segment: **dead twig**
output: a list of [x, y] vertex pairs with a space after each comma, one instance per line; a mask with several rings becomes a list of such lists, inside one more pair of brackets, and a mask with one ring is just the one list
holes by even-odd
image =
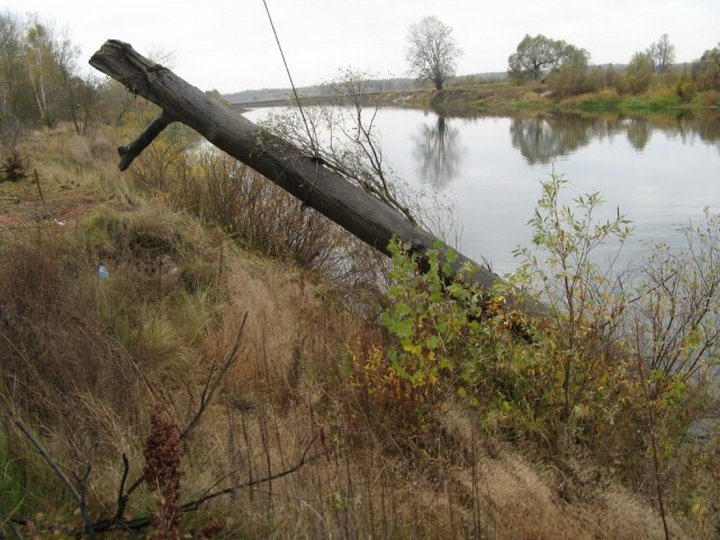
[[253, 486], [259, 484], [271, 482], [297, 472], [301, 468], [307, 463], [316, 459], [322, 454], [315, 455], [308, 458], [307, 455], [310, 449], [320, 435], [315, 435], [306, 447], [299, 461], [292, 467], [256, 480], [249, 481], [241, 484], [234, 485], [224, 489], [215, 492], [207, 493], [193, 501], [184, 504], [179, 508], [184, 512], [198, 510], [202, 504], [210, 500], [223, 495], [235, 493], [237, 490]]
[[[238, 330], [236, 338], [232, 347], [225, 359], [220, 369], [213, 378], [213, 374], [215, 363], [211, 366], [210, 373], [201, 397], [200, 404], [196, 413], [180, 434], [180, 441], [185, 440], [200, 421], [220, 383], [228, 370], [236, 360], [242, 341], [243, 334], [248, 315], [246, 311]], [[118, 524], [125, 523], [126, 527], [128, 522], [123, 522], [122, 517], [125, 511], [129, 497], [145, 480], [145, 476], [141, 475], [134, 481], [126, 491], [124, 491], [124, 485], [127, 479], [128, 471], [128, 466], [127, 457], [123, 454], [123, 460], [124, 470], [117, 502], [117, 508], [112, 522]]]
[[43, 213], [43, 219], [49, 215], [46, 204], [45, 199], [41, 187], [38, 173], [36, 169], [34, 169], [34, 178], [37, 190], [42, 203], [44, 215]]
[[[25, 426], [18, 420], [14, 422], [26, 436], [67, 487], [76, 501], [83, 517], [83, 528], [72, 532], [76, 536], [88, 535], [92, 539], [96, 533], [102, 533], [114, 530], [140, 530], [150, 525], [150, 517], [147, 516], [126, 521], [123, 517], [130, 496], [146, 479], [142, 474], [126, 491], [125, 486], [129, 472], [129, 462], [127, 456], [123, 454], [123, 471], [119, 488], [116, 511], [112, 517], [90, 523], [85, 497], [85, 488], [90, 472], [90, 466], [86, 467], [82, 477], [75, 477], [80, 489], [79, 491]], [[180, 440], [186, 439], [200, 421], [225, 375], [236, 360], [242, 341], [242, 337], [248, 315], [246, 311], [239, 327], [235, 341], [219, 369], [215, 373], [215, 364], [213, 363], [196, 413], [180, 434]], [[308, 456], [308, 452], [316, 440], [316, 435], [306, 447], [300, 459], [293, 467], [265, 477], [229, 487], [215, 492], [210, 492], [224, 477], [213, 484], [202, 496], [179, 507], [180, 511], [187, 512], [197, 510], [205, 502], [223, 495], [233, 493], [237, 490], [272, 481], [294, 473], [306, 464], [320, 456]], [[12, 518], [13, 523], [24, 525], [30, 522], [22, 517]], [[46, 525], [49, 530], [56, 528], [52, 525]]]
[[24, 425], [20, 420], [14, 420], [15, 424], [31, 442], [35, 447], [38, 452], [66, 486], [79, 506], [83, 500], [73, 484], [67, 476], [51, 457], [35, 437]]
[[236, 360], [241, 343], [241, 339], [248, 315], [247, 311], [243, 317], [235, 341], [222, 366], [215, 377], [213, 379], [214, 363], [211, 367], [210, 373], [201, 397], [200, 404], [196, 413], [192, 419], [180, 435], [180, 441], [184, 440], [198, 424], [212, 398], [225, 374]]
[[119, 488], [116, 511], [113, 520], [114, 523], [121, 523], [122, 519], [128, 500], [128, 495], [125, 491], [125, 485], [129, 472], [129, 461], [126, 454], [122, 454], [123, 466], [123, 472]]
[[[320, 435], [316, 435], [309, 442], [297, 463], [292, 467], [266, 477], [231, 486], [224, 489], [212, 492], [210, 490], [229, 475], [224, 476], [207, 489], [201, 496], [180, 506], [179, 510], [184, 513], [199, 510], [202, 505], [208, 501], [221, 496], [234, 493], [238, 490], [273, 481], [297, 472], [302, 467], [320, 457], [324, 453], [308, 456], [309, 451]], [[92, 524], [93, 530], [98, 533], [119, 529], [130, 531], [140, 530], [150, 525], [150, 516], [145, 516], [126, 521], [113, 518], [100, 520]], [[76, 531], [75, 534], [82, 534], [86, 529], [82, 531]]]
[[81, 487], [79, 492], [76, 487], [35, 437], [20, 420], [15, 420], [14, 423], [30, 441], [35, 447], [38, 452], [52, 469], [68, 489], [75, 500], [81, 512], [83, 520], [83, 528], [91, 538], [94, 537], [92, 525], [89, 520], [85, 496], [85, 486], [90, 473], [90, 467], [88, 464], [82, 478], [75, 477]]

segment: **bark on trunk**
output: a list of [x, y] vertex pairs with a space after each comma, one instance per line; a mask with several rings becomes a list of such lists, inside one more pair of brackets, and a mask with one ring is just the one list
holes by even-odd
[[[404, 216], [312, 158], [280, 139], [271, 135], [222, 103], [213, 99], [169, 70], [141, 56], [129, 44], [110, 39], [89, 59], [92, 66], [120, 82], [133, 92], [157, 104], [163, 111], [161, 118], [155, 121], [138, 140], [121, 149], [123, 169], [133, 160], [170, 121], [179, 121], [194, 129], [214, 145], [249, 166], [379, 251], [387, 254], [387, 247], [393, 236], [410, 245], [412, 251], [422, 257], [437, 244], [437, 237], [407, 220]], [[498, 276], [459, 253], [457, 259], [452, 265], [452, 279], [470, 263], [474, 269], [467, 277], [485, 289], [497, 282]], [[529, 311], [536, 311], [536, 307], [530, 306]], [[444, 244], [440, 251], [449, 249]]]

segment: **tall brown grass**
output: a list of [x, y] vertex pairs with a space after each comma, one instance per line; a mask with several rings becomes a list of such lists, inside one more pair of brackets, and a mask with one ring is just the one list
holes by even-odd
[[[143, 472], [143, 443], [151, 431], [151, 414], [158, 403], [167, 419], [182, 429], [195, 416], [215, 367], [230, 351], [244, 314], [249, 314], [236, 360], [191, 435], [182, 442], [180, 503], [192, 502], [222, 489], [227, 492], [184, 514], [178, 525], [183, 534], [215, 534], [228, 538], [359, 538], [662, 538], [660, 519], [652, 506], [578, 458], [579, 473], [571, 474], [481, 428], [475, 410], [448, 394], [426, 431], [412, 429], [390, 410], [376, 406], [353, 374], [353, 361], [385, 337], [377, 322], [379, 295], [365, 284], [377, 284], [377, 266], [364, 255], [352, 259], [353, 245], [343, 234], [251, 172], [220, 156], [207, 156], [183, 165], [185, 173], [153, 188], [150, 172], [132, 190], [98, 181], [101, 200], [62, 228], [48, 221], [4, 232], [0, 240], [0, 398], [4, 408], [0, 421], [0, 486], [13, 485], [23, 503], [0, 502], [4, 513], [76, 529], [81, 523], [64, 488], [12, 426], [14, 417], [30, 423], [53, 458], [71, 473], [92, 465], [88, 486], [89, 511], [94, 521], [114, 515], [125, 454], [129, 469], [127, 486]], [[149, 516], [155, 508], [154, 498], [145, 486], [130, 494], [125, 519]], [[83, 179], [108, 173], [111, 165], [63, 156], [82, 170]], [[107, 154], [102, 133], [95, 152], [76, 141], [77, 157]], [[96, 274], [100, 259], [109, 267], [110, 279], [102, 282]], [[706, 515], [702, 533], [714, 534], [712, 518]], [[0, 515], [0, 534], [14, 527]], [[681, 537], [684, 530], [670, 520], [672, 534]]]

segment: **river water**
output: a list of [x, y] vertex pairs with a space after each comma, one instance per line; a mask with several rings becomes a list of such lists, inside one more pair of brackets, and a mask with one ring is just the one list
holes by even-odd
[[[605, 202], [598, 217], [612, 218], [618, 209], [633, 221], [634, 233], [622, 252], [620, 263], [631, 262], [642, 254], [646, 242], [660, 240], [678, 248], [685, 242], [677, 226], [702, 223], [704, 206], [720, 212], [720, 116], [711, 114], [703, 117], [678, 116], [653, 120], [623, 117], [593, 118], [564, 114], [546, 114], [450, 118], [419, 110], [385, 108], [379, 110], [376, 121], [386, 162], [410, 185], [420, 190], [438, 190], [456, 202], [461, 232], [459, 249], [472, 259], [489, 261], [496, 272], [503, 274], [516, 268], [518, 263], [511, 253], [519, 245], [530, 246], [531, 232], [527, 225], [540, 195], [540, 179], [547, 179], [552, 172], [563, 175], [570, 183], [565, 199], [569, 204], [576, 195], [597, 191], [603, 195]], [[260, 109], [246, 114], [252, 120], [261, 119], [268, 111]], [[599, 254], [610, 258], [615, 248], [607, 248]]]

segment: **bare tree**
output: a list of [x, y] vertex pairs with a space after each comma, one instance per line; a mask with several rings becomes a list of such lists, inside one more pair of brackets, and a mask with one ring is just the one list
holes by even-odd
[[327, 105], [304, 107], [302, 116], [297, 109], [271, 114], [261, 125], [274, 134], [302, 149], [308, 154], [316, 156], [316, 160], [399, 212], [411, 222], [430, 230], [437, 236], [450, 244], [457, 245], [461, 233], [453, 201], [434, 189], [414, 190], [386, 161], [376, 120], [381, 102], [382, 84], [369, 73], [348, 68], [340, 70], [337, 77], [324, 85], [327, 93]]
[[452, 28], [446, 25], [434, 16], [427, 16], [418, 23], [411, 25], [408, 34], [408, 46], [406, 54], [406, 58], [410, 64], [410, 71], [420, 79], [432, 81], [437, 90], [442, 90], [447, 79], [455, 74], [457, 60], [462, 53], [454, 37]]
[[670, 68], [675, 59], [675, 47], [669, 41], [668, 34], [663, 34], [658, 41], [651, 44], [646, 51], [647, 54], [653, 62], [655, 73], [664, 73]]
[[367, 73], [348, 68], [341, 71], [336, 79], [325, 84], [331, 106], [305, 107], [302, 114], [297, 110], [271, 115], [262, 125], [278, 136], [314, 155], [324, 164], [396, 210], [414, 223], [418, 223], [417, 205], [412, 199], [412, 191], [385, 162], [376, 127], [376, 120], [382, 86]]

